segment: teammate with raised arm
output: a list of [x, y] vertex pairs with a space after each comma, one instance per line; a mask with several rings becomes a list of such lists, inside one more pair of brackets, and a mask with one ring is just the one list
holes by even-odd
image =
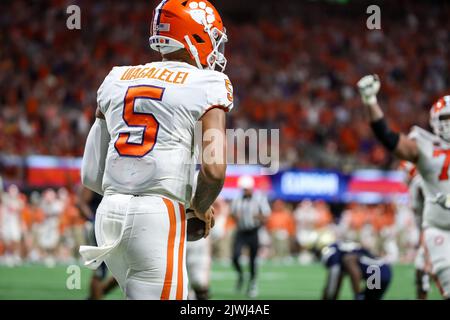
[[[185, 254], [186, 250], [187, 224], [185, 208], [191, 207], [197, 217], [205, 222], [205, 237], [209, 234], [213, 213], [211, 206], [222, 189], [226, 172], [225, 113], [233, 108], [233, 89], [228, 77], [222, 73], [226, 64], [223, 48], [227, 38], [220, 15], [208, 1], [163, 0], [155, 10], [152, 22], [151, 48], [161, 53], [162, 61], [136, 66], [114, 67], [98, 90], [97, 118], [88, 136], [82, 167], [82, 181], [86, 187], [105, 195], [97, 211], [95, 227], [99, 247], [81, 247], [80, 251], [88, 266], [95, 267], [104, 260], [128, 299], [186, 299], [188, 295]], [[201, 122], [203, 138], [202, 142], [203, 150], [215, 150], [208, 156], [200, 155], [201, 165], [195, 194], [192, 199], [192, 187], [195, 164], [194, 155], [194, 133], [197, 122]], [[207, 138], [210, 132], [215, 132], [212, 139]]]
[[371, 127], [378, 140], [390, 151], [399, 158], [414, 163], [422, 178], [422, 188], [425, 200], [423, 211], [423, 229], [424, 245], [432, 266], [432, 272], [439, 282], [442, 295], [445, 299], [450, 299], [450, 183], [449, 176], [450, 154], [450, 94], [441, 98], [432, 106], [430, 113], [430, 123], [433, 133], [415, 126], [408, 136], [392, 131], [387, 124], [382, 110], [377, 101], [377, 94], [380, 88], [380, 81], [377, 75], [367, 75], [358, 82], [358, 87], [369, 118]]

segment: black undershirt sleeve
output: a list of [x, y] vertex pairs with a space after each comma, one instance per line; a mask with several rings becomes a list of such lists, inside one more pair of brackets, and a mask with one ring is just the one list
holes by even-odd
[[370, 125], [377, 139], [390, 151], [394, 151], [396, 148], [399, 142], [400, 138], [400, 134], [392, 131], [388, 126], [384, 118], [379, 119], [379, 120], [371, 122]]

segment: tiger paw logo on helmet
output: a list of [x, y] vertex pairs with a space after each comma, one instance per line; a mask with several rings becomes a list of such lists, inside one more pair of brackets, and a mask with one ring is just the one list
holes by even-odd
[[210, 25], [211, 24], [215, 21], [214, 10], [205, 3], [204, 1], [198, 2], [193, 1], [189, 3], [189, 8], [191, 8], [190, 14], [192, 18], [193, 19], [198, 23], [203, 25], [205, 22]]
[[224, 54], [224, 50], [225, 44], [228, 40], [225, 27], [219, 14], [213, 5], [205, 0], [201, 1], [189, 0], [163, 0], [156, 8], [153, 13], [151, 37], [149, 39], [151, 48], [163, 54], [167, 54], [181, 49], [185, 49], [195, 61], [198, 68], [205, 69], [224, 71], [227, 61]]

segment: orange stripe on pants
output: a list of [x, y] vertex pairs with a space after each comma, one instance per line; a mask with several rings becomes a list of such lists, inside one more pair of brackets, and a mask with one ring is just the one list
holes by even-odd
[[180, 242], [178, 254], [178, 279], [177, 284], [176, 299], [178, 300], [182, 300], [183, 298], [183, 261], [184, 247], [186, 232], [186, 224], [185, 213], [184, 208], [182, 204], [179, 204], [179, 208], [181, 220], [181, 229]]
[[173, 203], [170, 200], [163, 198], [163, 200], [167, 208], [169, 216], [169, 223], [170, 221], [169, 230], [167, 253], [166, 271], [165, 276], [163, 289], [161, 295], [161, 300], [169, 300], [170, 296], [171, 287], [173, 272], [174, 244], [176, 235], [176, 217]]

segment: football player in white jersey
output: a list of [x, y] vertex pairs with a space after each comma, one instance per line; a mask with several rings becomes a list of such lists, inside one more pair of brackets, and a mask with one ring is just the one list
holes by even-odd
[[407, 161], [401, 161], [400, 168], [405, 174], [405, 182], [408, 186], [410, 202], [410, 208], [414, 211], [418, 227], [420, 231], [420, 236], [414, 264], [416, 271], [416, 298], [422, 300], [426, 299], [430, 288], [430, 279], [427, 259], [423, 242], [422, 231], [421, 227], [423, 218], [424, 198], [424, 194], [422, 188], [422, 177], [417, 172], [416, 166], [412, 163]]
[[6, 193], [0, 195], [2, 198], [0, 201], [0, 237], [3, 241], [5, 246], [5, 263], [10, 266], [21, 264], [21, 238], [22, 240], [24, 226], [21, 217], [21, 213], [24, 206], [24, 202], [21, 198], [20, 191], [16, 185], [10, 185], [8, 188]]
[[52, 189], [48, 189], [43, 192], [40, 206], [46, 218], [39, 224], [39, 231], [38, 242], [44, 257], [44, 263], [49, 267], [55, 267], [56, 261], [60, 245], [60, 231], [59, 229], [61, 216], [63, 212], [63, 208], [62, 204], [58, 198], [57, 193]]
[[[190, 207], [198, 218], [205, 221], [205, 237], [209, 234], [213, 212], [211, 206], [221, 190], [224, 182], [226, 167], [225, 132], [225, 115], [233, 106], [233, 89], [228, 77], [223, 73], [226, 63], [223, 49], [227, 38], [220, 15], [208, 1], [163, 0], [154, 11], [150, 41], [151, 48], [161, 53], [162, 61], [136, 66], [114, 67], [98, 90], [98, 101], [97, 118], [88, 136], [82, 167], [82, 180], [85, 186], [105, 197], [99, 206], [95, 225], [98, 247], [81, 246], [80, 250], [86, 265], [95, 268], [104, 260], [128, 299], [186, 299], [188, 294], [185, 256], [186, 226], [185, 208]], [[194, 130], [198, 121], [201, 125], [202, 140], [201, 167], [197, 182], [197, 188], [192, 199], [192, 187], [195, 164], [193, 160], [194, 148]]]
[[379, 141], [398, 158], [409, 161], [415, 164], [422, 178], [422, 188], [424, 195], [423, 224], [424, 248], [429, 256], [432, 272], [439, 282], [444, 299], [450, 299], [450, 182], [449, 178], [450, 152], [450, 95], [445, 96], [440, 99], [432, 106], [430, 114], [430, 123], [434, 133], [431, 133], [418, 127], [414, 127], [408, 136], [394, 132], [387, 125], [383, 112], [377, 101], [377, 94], [380, 88], [380, 81], [377, 75], [367, 75], [358, 82], [358, 87], [369, 117], [372, 130]]

